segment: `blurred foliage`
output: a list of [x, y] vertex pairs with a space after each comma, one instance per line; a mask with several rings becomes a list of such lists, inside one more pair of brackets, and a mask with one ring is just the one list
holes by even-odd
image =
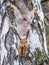
[[49, 53], [49, 49], [48, 47], [48, 51]]
[[28, 7], [30, 11], [31, 10], [33, 9], [33, 7], [32, 0], [24, 0], [24, 1]]
[[13, 7], [9, 6], [7, 6], [5, 10], [7, 14], [14, 11]]
[[6, 9], [8, 11], [13, 10], [13, 7], [9, 6], [7, 6]]
[[46, 28], [46, 34], [49, 35], [49, 28]]
[[47, 61], [47, 63], [49, 63], [49, 59], [45, 53], [40, 51], [37, 49], [36, 48], [36, 53], [35, 51], [34, 56], [36, 61], [36, 65], [39, 65], [45, 61]]
[[[32, 59], [34, 59], [35, 64], [33, 65], [39, 65], [45, 62], [46, 61], [49, 65], [49, 59], [45, 52], [43, 50], [42, 52], [38, 49], [36, 49], [36, 50], [32, 56], [30, 58], [27, 54], [27, 59], [29, 59], [32, 63]], [[49, 48], [48, 49], [49, 51]]]

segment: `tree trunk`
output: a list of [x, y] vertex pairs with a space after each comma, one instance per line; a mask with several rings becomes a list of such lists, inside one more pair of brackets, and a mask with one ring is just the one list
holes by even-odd
[[[17, 0], [15, 1], [15, 5], [11, 2], [11, 3], [7, 1], [7, 2], [3, 4], [1, 8], [2, 8], [1, 10], [3, 9], [4, 10], [5, 7], [5, 13], [3, 12], [3, 14], [2, 15], [0, 14], [0, 20], [1, 22], [0, 22], [0, 27], [1, 29], [0, 29], [0, 65], [38, 65], [39, 63], [38, 63], [39, 55], [41, 56], [40, 54], [39, 51], [42, 53], [43, 52], [44, 55], [46, 55], [48, 57], [48, 51], [47, 51], [47, 46], [46, 46], [46, 32], [45, 29], [46, 27], [45, 27], [44, 15], [43, 15], [42, 7], [41, 7], [41, 0], [35, 0], [35, 1], [34, 0], [31, 1], [32, 2], [33, 6], [32, 10], [31, 11], [29, 9], [28, 6], [27, 6], [28, 4], [26, 5], [26, 3], [24, 2], [24, 0]], [[22, 46], [23, 43], [28, 46], [25, 46], [26, 49], [25, 50], [27, 50], [27, 52], [25, 51], [26, 52], [26, 57], [23, 56], [23, 52], [24, 52], [24, 50], [21, 50], [24, 49], [24, 46]], [[18, 47], [20, 47], [19, 51], [20, 51], [20, 56], [18, 52]], [[3, 20], [3, 15], [6, 13], [4, 20]], [[4, 4], [5, 5], [6, 4], [7, 7], [4, 6], [4, 8], [2, 8]], [[28, 31], [29, 29], [29, 33], [27, 34]], [[34, 10], [38, 10], [34, 12]], [[27, 39], [25, 37], [27, 36]], [[8, 3], [8, 5], [6, 3]], [[43, 61], [44, 59], [42, 59]], [[10, 3], [10, 6], [9, 3]], [[12, 3], [12, 6], [11, 6]], [[13, 6], [15, 6], [13, 7]], [[8, 8], [8, 7], [10, 7]], [[9, 9], [7, 10], [7, 9]], [[17, 34], [17, 33], [19, 33]], [[21, 37], [19, 38], [19, 37]], [[21, 40], [20, 39], [21, 38]], [[21, 45], [19, 46], [19, 45]], [[9, 6], [8, 5], [9, 5]], [[31, 5], [32, 6], [32, 5]], [[7, 8], [7, 9], [6, 9]], [[2, 18], [1, 17], [2, 17]], [[2, 25], [3, 24], [3, 25]], [[25, 41], [24, 41], [25, 40]], [[22, 44], [21, 43], [22, 43]], [[21, 53], [22, 52], [22, 53]], [[37, 53], [36, 53], [37, 52]]]

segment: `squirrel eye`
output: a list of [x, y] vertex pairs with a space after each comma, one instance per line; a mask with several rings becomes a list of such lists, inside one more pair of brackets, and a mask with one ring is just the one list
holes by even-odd
[[22, 43], [22, 41], [19, 42]]
[[27, 42], [27, 41], [26, 40], [26, 42]]

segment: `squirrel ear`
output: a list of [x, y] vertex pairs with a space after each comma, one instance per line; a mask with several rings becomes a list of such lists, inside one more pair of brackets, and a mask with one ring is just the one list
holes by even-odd
[[16, 30], [16, 33], [19, 39], [21, 40], [21, 38], [17, 32]]
[[27, 40], [29, 33], [29, 29], [27, 32], [26, 38]]

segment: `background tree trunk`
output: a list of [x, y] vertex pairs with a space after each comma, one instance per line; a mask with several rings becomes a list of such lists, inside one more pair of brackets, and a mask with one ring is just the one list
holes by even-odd
[[[34, 0], [36, 1], [32, 0], [28, 0], [27, 5], [25, 0], [13, 0], [15, 1], [11, 0], [4, 0], [2, 1], [1, 2], [1, 7], [0, 11], [1, 9], [0, 20], [0, 65], [39, 65], [39, 58], [41, 61], [43, 60], [44, 62], [46, 58], [47, 60], [48, 54], [48, 52], [46, 42], [46, 33], [45, 29], [46, 29], [45, 25], [44, 16], [41, 5], [41, 0]], [[26, 34], [27, 36], [27, 31], [29, 30], [29, 32], [27, 40], [28, 46], [27, 51], [28, 51], [26, 56], [24, 59], [24, 57], [20, 55], [19, 57], [18, 52], [18, 47], [20, 43], [19, 37], [18, 37], [16, 33], [18, 33], [19, 36], [23, 38], [21, 39], [25, 38]], [[37, 10], [35, 14], [33, 10], [35, 9]], [[29, 6], [33, 7], [32, 8], [31, 7], [29, 11]], [[40, 59], [40, 57], [41, 57], [43, 58]]]

